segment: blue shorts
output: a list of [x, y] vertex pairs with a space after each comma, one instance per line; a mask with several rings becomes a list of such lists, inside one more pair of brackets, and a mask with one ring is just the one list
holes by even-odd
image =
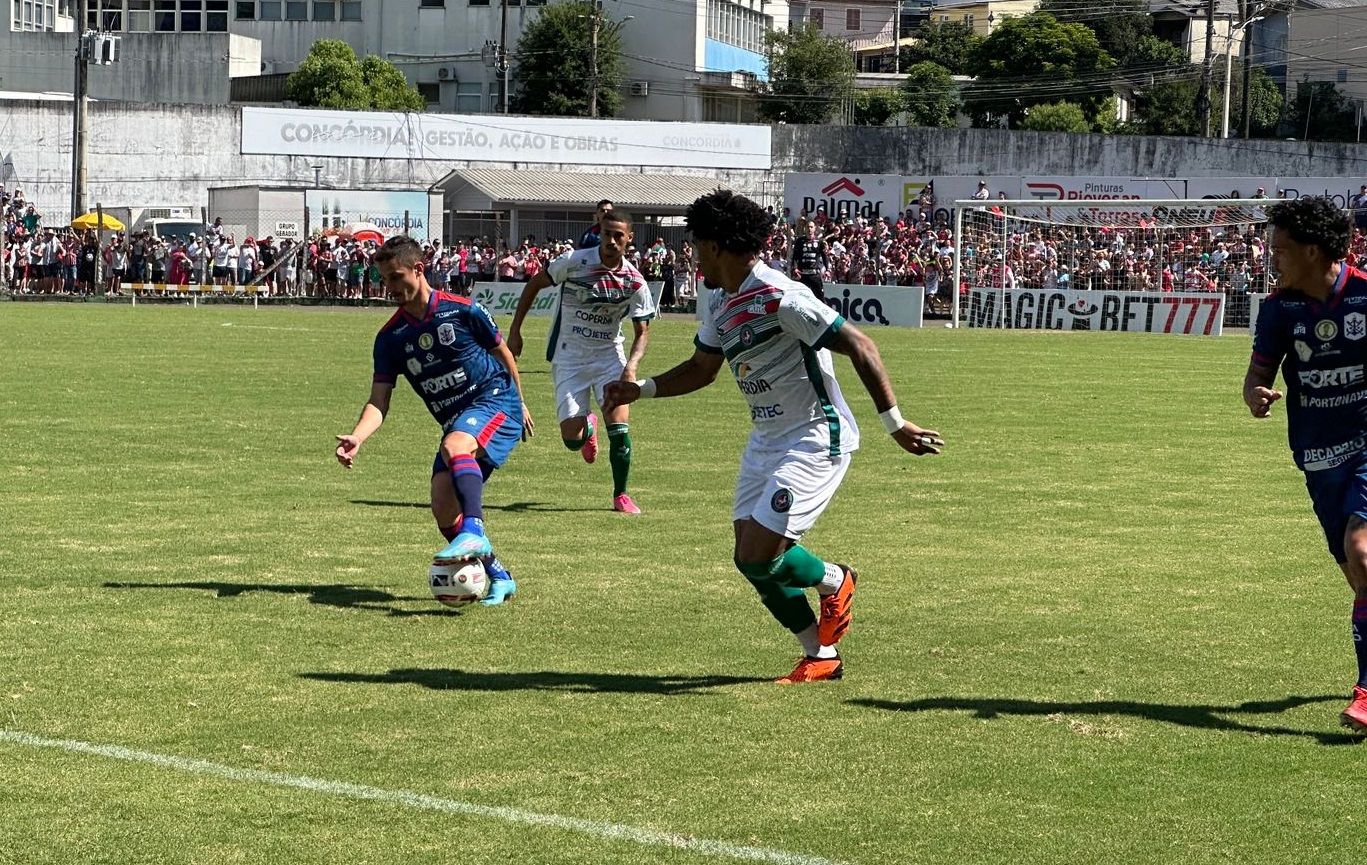
[[1355, 515], [1367, 521], [1367, 454], [1363, 454], [1339, 467], [1306, 473], [1306, 485], [1311, 498], [1314, 511], [1324, 531], [1329, 551], [1341, 565], [1347, 561], [1344, 545], [1345, 535], [1350, 518]]
[[[493, 469], [502, 466], [522, 437], [523, 417], [521, 402], [499, 400], [475, 404], [443, 425], [443, 436], [456, 431], [465, 432], [475, 438], [479, 445], [479, 451], [475, 454], [486, 479]], [[449, 471], [439, 446], [433, 465], [433, 475]]]

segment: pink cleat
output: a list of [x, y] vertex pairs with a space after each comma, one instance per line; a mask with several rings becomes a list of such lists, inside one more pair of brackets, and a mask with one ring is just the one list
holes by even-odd
[[642, 511], [628, 494], [624, 493], [615, 497], [613, 504], [613, 510], [619, 512], [631, 515], [640, 515]]
[[586, 463], [591, 464], [595, 462], [598, 452], [597, 419], [595, 415], [590, 414], [587, 421], [588, 427], [591, 432], [591, 434], [581, 449], [581, 453]]
[[1352, 700], [1339, 716], [1341, 725], [1350, 729], [1357, 733], [1367, 733], [1367, 690], [1360, 686], [1354, 686]]

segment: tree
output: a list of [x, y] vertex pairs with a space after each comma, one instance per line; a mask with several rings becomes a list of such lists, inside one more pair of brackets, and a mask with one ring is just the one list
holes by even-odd
[[905, 111], [910, 125], [929, 127], [946, 128], [955, 126], [960, 108], [960, 96], [949, 70], [933, 62], [926, 61], [912, 65], [901, 85]]
[[[1255, 66], [1251, 71], [1249, 109], [1251, 117], [1250, 135], [1256, 137], [1266, 137], [1274, 135], [1282, 115], [1284, 100], [1280, 89], [1263, 68]], [[1243, 80], [1238, 64], [1233, 67], [1230, 94], [1230, 123], [1231, 137], [1238, 137], [1243, 126], [1242, 109]], [[1213, 126], [1218, 131], [1223, 116], [1224, 94], [1224, 69], [1222, 63], [1217, 70], [1211, 93]]]
[[883, 126], [903, 111], [903, 92], [895, 88], [875, 88], [855, 91], [853, 121], [854, 125]]
[[1023, 130], [1082, 133], [1091, 132], [1092, 126], [1085, 112], [1079, 105], [1068, 101], [1031, 106], [1021, 126]]
[[1357, 133], [1355, 107], [1333, 81], [1304, 81], [1297, 84], [1295, 97], [1289, 108], [1283, 132], [1291, 136], [1308, 140], [1335, 141], [1354, 141]]
[[789, 31], [771, 31], [765, 35], [769, 79], [763, 86], [758, 110], [761, 118], [770, 122], [819, 124], [828, 121], [844, 104], [851, 94], [855, 77], [855, 63], [848, 43], [840, 39], [825, 36], [809, 24]]
[[287, 96], [302, 106], [363, 110], [368, 109], [418, 111], [425, 107], [425, 100], [393, 64], [372, 54], [360, 62], [350, 44], [340, 40], [320, 40], [315, 42], [299, 68], [286, 79]]
[[970, 74], [970, 59], [984, 39], [974, 31], [972, 24], [965, 22], [927, 22], [921, 25], [916, 35], [917, 41], [901, 48], [900, 61], [902, 69], [908, 69], [920, 62], [933, 62], [949, 70], [950, 74], [963, 75]]
[[1189, 74], [1168, 80], [1159, 80], [1151, 85], [1136, 91], [1134, 102], [1135, 119], [1130, 122], [1135, 131], [1141, 134], [1179, 136], [1198, 135], [1198, 120], [1195, 108], [1197, 89], [1196, 79], [1200, 76], [1199, 67], [1191, 66]]
[[1007, 18], [974, 52], [971, 64], [977, 78], [965, 97], [977, 124], [985, 124], [990, 116], [1005, 116], [1013, 129], [1020, 126], [1030, 106], [1066, 98], [1078, 102], [1086, 114], [1095, 114], [1109, 96], [1107, 73], [1116, 63], [1101, 47], [1094, 32], [1081, 25], [1061, 23], [1050, 14], [1037, 12], [1020, 18]]
[[1153, 35], [1153, 21], [1146, 0], [1043, 0], [1037, 11], [1051, 13], [1059, 22], [1083, 24], [1095, 34], [1101, 47], [1122, 67], [1132, 65], [1136, 60], [1136, 52], [1142, 40]]
[[518, 42], [513, 73], [513, 108], [520, 113], [553, 116], [589, 116], [593, 83], [596, 78], [598, 116], [613, 117], [623, 104], [622, 90], [626, 79], [626, 65], [622, 54], [621, 31], [624, 22], [603, 21], [599, 24], [596, 77], [592, 62], [592, 15], [599, 14], [591, 3], [573, 0], [544, 6], [536, 19], [526, 26]]

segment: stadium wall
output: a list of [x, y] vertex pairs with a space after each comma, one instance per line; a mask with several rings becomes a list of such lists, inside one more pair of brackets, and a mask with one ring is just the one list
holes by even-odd
[[[1085, 135], [997, 130], [787, 126], [772, 128], [773, 170], [607, 169], [613, 173], [634, 170], [715, 176], [721, 182], [770, 204], [781, 205], [785, 174], [798, 171], [869, 172], [935, 175], [1089, 175], [1101, 177], [1172, 177], [1251, 176], [1358, 177], [1367, 175], [1367, 146], [1334, 143]], [[115, 206], [157, 205], [208, 206], [208, 187], [252, 184], [313, 187], [315, 165], [320, 166], [323, 187], [355, 189], [426, 189], [455, 168], [490, 167], [474, 162], [240, 154], [240, 107], [96, 102], [91, 107], [88, 170], [89, 202]], [[19, 185], [52, 219], [64, 215], [69, 207], [71, 111], [68, 101], [0, 100], [0, 155], [9, 155], [14, 169], [3, 179], [9, 187]], [[587, 166], [517, 162], [516, 168], [559, 171], [593, 171]]]

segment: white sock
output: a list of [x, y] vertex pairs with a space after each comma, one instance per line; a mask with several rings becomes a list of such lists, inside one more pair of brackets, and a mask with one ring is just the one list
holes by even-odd
[[826, 659], [839, 657], [835, 647], [821, 645], [818, 635], [818, 626], [814, 623], [796, 635], [804, 653], [808, 657]]
[[842, 567], [826, 561], [824, 575], [821, 581], [816, 587], [819, 595], [828, 595], [836, 593], [840, 588], [845, 578], [845, 572]]

